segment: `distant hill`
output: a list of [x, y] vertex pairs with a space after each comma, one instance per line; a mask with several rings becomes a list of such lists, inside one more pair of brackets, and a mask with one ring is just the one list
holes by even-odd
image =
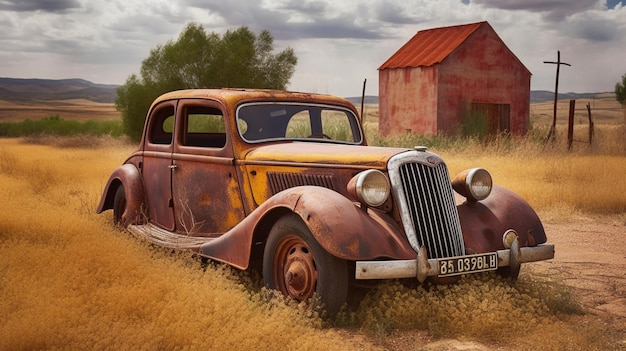
[[[17, 101], [50, 100], [84, 99], [96, 102], [107, 103], [114, 103], [117, 94], [116, 91], [119, 85], [114, 85], [98, 84], [82, 79], [62, 79], [58, 80], [46, 79], [36, 79], [4, 78], [0, 77], [0, 100]], [[530, 98], [531, 102], [553, 101], [554, 97], [553, 91], [531, 91]], [[559, 93], [559, 100], [566, 99], [593, 98], [597, 93]], [[365, 103], [370, 104], [379, 104], [379, 96], [365, 95]], [[356, 105], [360, 105], [361, 101], [361, 96], [356, 97], [348, 97], [346, 98]]]
[[[530, 91], [530, 103], [549, 101], [554, 101], [554, 92], [541, 90]], [[558, 93], [558, 99], [561, 100], [579, 99], [586, 98], [592, 98], [600, 93], [575, 93], [571, 92], [569, 93]], [[375, 96], [365, 95], [365, 104], [377, 104], [379, 101], [379, 97]], [[361, 96], [357, 97], [348, 97], [346, 98], [354, 104], [360, 105], [361, 101]]]
[[[550, 91], [540, 90], [531, 91], [530, 98], [531, 102], [535, 102], [554, 101], [554, 92]], [[599, 93], [576, 93], [571, 92], [567, 93], [558, 93], [558, 100], [566, 100], [588, 98], [594, 98]]]
[[[374, 96], [366, 95], [364, 100], [366, 104], [378, 104], [379, 102], [379, 98], [378, 96]], [[356, 105], [360, 105], [361, 101], [361, 97], [360, 96], [358, 97], [347, 97], [346, 99]]]
[[97, 84], [81, 79], [63, 79], [59, 80], [45, 79], [36, 79], [4, 78], [0, 77], [0, 100], [19, 101], [47, 100], [85, 99], [91, 101], [105, 103], [114, 103], [116, 96], [116, 89], [120, 86], [116, 85]]

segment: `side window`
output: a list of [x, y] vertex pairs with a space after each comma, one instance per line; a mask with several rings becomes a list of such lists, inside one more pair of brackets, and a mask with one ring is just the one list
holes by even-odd
[[219, 109], [201, 106], [187, 106], [185, 112], [185, 132], [183, 136], [183, 145], [190, 146], [221, 148], [225, 146], [226, 142], [226, 135], [223, 115]]
[[157, 144], [171, 144], [174, 126], [174, 113], [175, 115], [174, 107], [170, 105], [159, 109], [152, 113], [148, 138], [150, 143]]

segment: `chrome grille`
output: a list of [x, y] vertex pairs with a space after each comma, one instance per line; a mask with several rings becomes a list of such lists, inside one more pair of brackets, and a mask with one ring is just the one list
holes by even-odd
[[429, 258], [440, 258], [464, 255], [464, 246], [460, 224], [448, 171], [444, 162], [437, 157], [427, 156], [431, 164], [412, 154], [411, 160], [395, 159], [397, 175], [394, 177], [390, 166], [390, 174], [400, 206], [404, 227], [409, 240], [416, 251], [422, 245], [426, 247]]
[[310, 185], [324, 187], [336, 191], [332, 175], [320, 175], [296, 173], [272, 172], [268, 172], [267, 175], [272, 193], [275, 194], [283, 190], [297, 186]]

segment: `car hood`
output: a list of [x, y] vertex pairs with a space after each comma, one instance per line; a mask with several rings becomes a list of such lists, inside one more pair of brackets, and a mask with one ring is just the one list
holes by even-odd
[[296, 142], [287, 144], [282, 143], [258, 147], [245, 156], [246, 163], [265, 163], [269, 162], [288, 163], [330, 164], [364, 166], [382, 169], [386, 167], [388, 159], [399, 153], [408, 151], [411, 149], [353, 145], [309, 142]]

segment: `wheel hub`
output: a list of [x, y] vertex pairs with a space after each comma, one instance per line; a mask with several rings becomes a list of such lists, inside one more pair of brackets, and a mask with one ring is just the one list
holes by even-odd
[[285, 277], [285, 281], [288, 289], [291, 296], [302, 298], [306, 297], [313, 292], [308, 291], [314, 289], [315, 282], [313, 280], [313, 273], [305, 262], [294, 261], [289, 264]]
[[313, 256], [308, 247], [301, 242], [292, 242], [285, 258], [283, 269], [283, 277], [284, 287], [288, 295], [300, 301], [304, 300], [312, 296], [315, 291], [318, 276]]

